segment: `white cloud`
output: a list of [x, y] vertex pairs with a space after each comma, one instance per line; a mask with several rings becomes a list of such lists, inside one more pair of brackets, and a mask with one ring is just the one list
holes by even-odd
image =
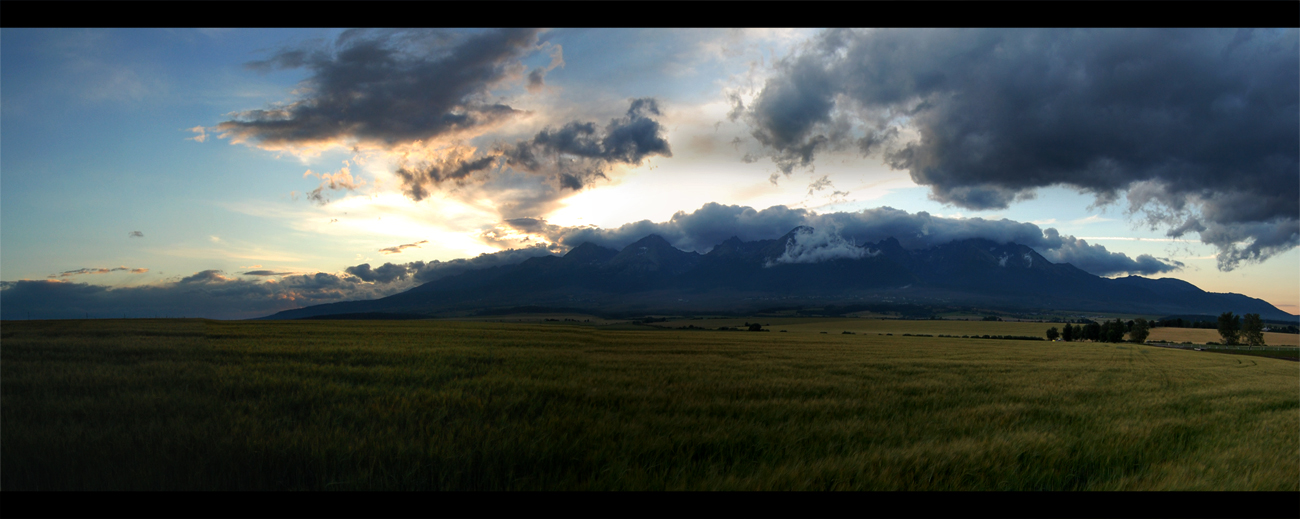
[[870, 251], [846, 240], [834, 229], [801, 227], [789, 240], [782, 255], [766, 263], [767, 268], [780, 264], [816, 263], [838, 259], [856, 259], [877, 255], [880, 251]]

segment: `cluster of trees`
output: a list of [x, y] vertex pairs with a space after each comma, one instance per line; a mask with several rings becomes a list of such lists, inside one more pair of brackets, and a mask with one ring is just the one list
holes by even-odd
[[1131, 342], [1143, 343], [1149, 335], [1150, 323], [1144, 319], [1131, 320], [1126, 323], [1118, 319], [1102, 323], [1091, 322], [1077, 326], [1066, 324], [1062, 331], [1053, 326], [1046, 331], [1047, 340], [1056, 340], [1058, 337], [1065, 341], [1088, 340], [1098, 342], [1110, 342], [1114, 343], [1123, 342], [1125, 334], [1129, 335]]
[[[1077, 326], [1066, 324], [1062, 331], [1053, 326], [1046, 331], [1047, 340], [1055, 340], [1059, 338], [1065, 341], [1088, 340], [1098, 342], [1123, 342], [1126, 333], [1132, 342], [1143, 343], [1146, 339], [1153, 324], [1141, 318], [1124, 322], [1117, 320], [1101, 323], [1091, 322]], [[1231, 312], [1225, 312], [1218, 317], [1218, 330], [1226, 345], [1234, 345], [1244, 343], [1253, 346], [1264, 346], [1263, 322], [1259, 314], [1247, 314], [1238, 317]]]
[[1243, 339], [1249, 346], [1264, 346], [1263, 323], [1259, 314], [1246, 314], [1238, 317], [1231, 312], [1225, 312], [1218, 317], [1218, 330], [1226, 345], [1238, 345]]

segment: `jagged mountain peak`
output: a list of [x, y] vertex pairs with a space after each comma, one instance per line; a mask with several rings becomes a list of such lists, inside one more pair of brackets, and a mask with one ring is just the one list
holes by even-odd
[[596, 245], [590, 242], [585, 242], [580, 245], [572, 249], [567, 253], [563, 257], [566, 262], [587, 264], [592, 263], [602, 263], [607, 261], [617, 255], [618, 251]]
[[697, 263], [700, 257], [699, 253], [682, 251], [671, 245], [667, 240], [656, 234], [651, 234], [625, 247], [616, 255], [610, 259], [608, 263], [611, 267], [632, 272], [651, 272], [680, 273], [689, 269]]
[[623, 251], [631, 250], [639, 250], [640, 248], [651, 249], [666, 249], [681, 250], [675, 248], [664, 238], [656, 234], [651, 234], [630, 244], [623, 249]]

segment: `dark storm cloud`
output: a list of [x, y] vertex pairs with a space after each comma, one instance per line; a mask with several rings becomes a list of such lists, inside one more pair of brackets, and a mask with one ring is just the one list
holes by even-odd
[[395, 173], [401, 180], [404, 192], [413, 200], [419, 201], [429, 196], [431, 189], [449, 180], [462, 184], [475, 172], [486, 170], [494, 166], [497, 160], [497, 156], [486, 156], [468, 161], [454, 158], [441, 160], [434, 163], [427, 163], [417, 167], [403, 166], [398, 168]]
[[1099, 275], [1132, 274], [1151, 275], [1179, 270], [1185, 266], [1182, 262], [1165, 258], [1158, 259], [1147, 254], [1139, 255], [1135, 260], [1122, 253], [1111, 253], [1103, 246], [1089, 244], [1084, 240], [1068, 236], [1060, 237], [1055, 229], [1050, 228], [1044, 231], [1045, 241], [1052, 244], [1060, 243], [1051, 249], [1045, 248], [1039, 252], [1052, 263], [1069, 263], [1085, 271]]
[[229, 137], [274, 145], [308, 144], [345, 138], [390, 145], [421, 140], [483, 126], [520, 113], [509, 106], [491, 100], [488, 90], [501, 82], [518, 76], [524, 70], [519, 58], [537, 49], [537, 29], [502, 29], [465, 36], [430, 30], [390, 31], [347, 31], [331, 44], [285, 50], [268, 59], [248, 64], [252, 69], [307, 68], [313, 73], [304, 83], [304, 97], [284, 106], [239, 112], [234, 119], [219, 124], [217, 128]]
[[[1219, 251], [1219, 269], [1230, 270], [1243, 261], [1260, 261], [1300, 244], [1300, 48], [1296, 29], [990, 30], [912, 30], [828, 31], [813, 40], [801, 53], [785, 58], [743, 115], [773, 160], [787, 175], [794, 167], [812, 165], [817, 153], [853, 145], [863, 154], [878, 155], [893, 168], [908, 170], [916, 183], [929, 186], [934, 199], [973, 209], [1003, 208], [1043, 187], [1061, 185], [1082, 189], [1108, 204], [1126, 193], [1131, 213], [1174, 236], [1193, 231]], [[911, 129], [920, 139], [903, 143], [899, 129]]]
[[819, 230], [832, 230], [841, 239], [864, 244], [895, 237], [906, 250], [924, 249], [960, 240], [978, 238], [1003, 243], [1019, 243], [1033, 248], [1055, 263], [1070, 263], [1095, 275], [1136, 274], [1152, 274], [1176, 270], [1182, 267], [1181, 263], [1143, 255], [1135, 260], [1121, 253], [1110, 252], [1102, 245], [1092, 245], [1071, 236], [1061, 236], [1054, 228], [1042, 229], [1034, 224], [1009, 220], [959, 219], [937, 217], [925, 212], [912, 213], [887, 207], [848, 212], [817, 214], [806, 210], [775, 206], [760, 210], [742, 206], [710, 203], [691, 213], [679, 211], [666, 222], [639, 221], [608, 229], [593, 227], [565, 227], [548, 224], [538, 219], [517, 219], [504, 221], [503, 226], [539, 235], [568, 249], [587, 242], [618, 250], [650, 234], [658, 234], [678, 248], [703, 253], [732, 236], [748, 241], [778, 238], [800, 225]]
[[[424, 199], [437, 187], [448, 181], [453, 181], [459, 186], [475, 182], [497, 193], [517, 188], [530, 192], [536, 200], [527, 200], [527, 196], [509, 196], [518, 206], [533, 209], [544, 207], [550, 202], [566, 196], [565, 190], [577, 191], [589, 186], [594, 180], [607, 178], [606, 173], [613, 164], [640, 165], [648, 156], [672, 157], [670, 146], [663, 136], [664, 129], [654, 117], [662, 115], [654, 98], [631, 99], [629, 109], [623, 117], [612, 119], [603, 127], [594, 122], [572, 121], [558, 128], [547, 127], [531, 138], [510, 144], [498, 144], [490, 153], [476, 157], [452, 156], [437, 162], [399, 168], [396, 173], [407, 196], [417, 201]], [[485, 176], [474, 175], [501, 167], [546, 179], [552, 190], [521, 177], [501, 176], [509, 182], [491, 182]]]
[[664, 129], [652, 116], [662, 115], [654, 98], [633, 99], [625, 116], [612, 120], [602, 128], [593, 122], [571, 122], [559, 128], [546, 128], [527, 141], [521, 141], [501, 149], [506, 165], [533, 173], [546, 173], [558, 179], [562, 188], [578, 190], [597, 178], [606, 178], [604, 172], [611, 163], [638, 165], [647, 157], [653, 155], [672, 157], [670, 145], [663, 137]]
[[413, 270], [417, 271], [425, 265], [422, 260], [408, 264], [396, 265], [389, 262], [373, 270], [368, 263], [355, 266], [347, 267], [345, 271], [365, 281], [385, 284], [406, 279]]
[[419, 283], [423, 283], [462, 273], [473, 270], [517, 264], [535, 257], [555, 255], [559, 252], [544, 245], [537, 245], [526, 247], [509, 249], [493, 253], [485, 253], [472, 258], [443, 261], [434, 260], [426, 263], [417, 271], [413, 271], [413, 280]]

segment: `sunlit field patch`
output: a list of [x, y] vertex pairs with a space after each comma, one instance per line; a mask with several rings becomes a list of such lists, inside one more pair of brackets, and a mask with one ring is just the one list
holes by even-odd
[[[434, 321], [5, 321], [0, 366], [2, 422], [0, 480], [3, 489], [418, 490], [422, 489], [749, 490], [1300, 490], [1300, 376], [1294, 363], [1274, 359], [1176, 350], [1130, 344], [1065, 343], [901, 336], [890, 321], [808, 320], [779, 322], [788, 333], [614, 329], [565, 323], [525, 324]], [[1027, 335], [1026, 323], [968, 323], [990, 334]]]

